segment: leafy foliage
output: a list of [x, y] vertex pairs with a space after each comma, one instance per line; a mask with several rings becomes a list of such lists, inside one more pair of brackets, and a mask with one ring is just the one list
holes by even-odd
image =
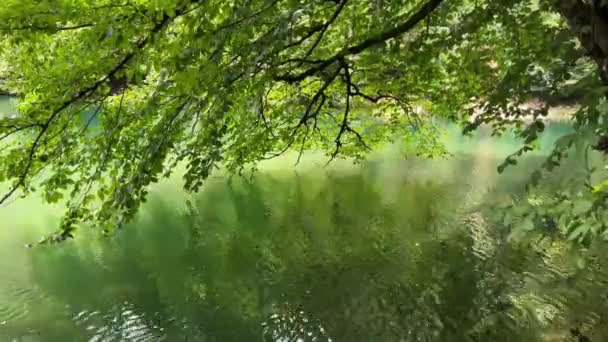
[[[595, 72], [573, 74], [592, 64], [585, 56], [589, 46], [579, 43], [557, 11], [573, 23], [566, 9], [543, 0], [470, 1], [341, 0], [335, 1], [258, 0], [236, 1], [202, 0], [156, 1], [6, 0], [0, 9], [0, 26], [4, 84], [20, 96], [18, 116], [0, 119], [0, 181], [10, 181], [8, 192], [0, 200], [2, 204], [18, 192], [25, 195], [38, 189], [50, 203], [65, 198], [67, 211], [60, 231], [50, 240], [62, 240], [71, 237], [78, 221], [95, 221], [107, 232], [131, 219], [147, 197], [149, 185], [171, 174], [178, 165], [185, 165], [184, 178], [187, 191], [197, 191], [215, 168], [221, 166], [236, 174], [260, 161], [280, 155], [289, 150], [322, 149], [330, 160], [338, 157], [363, 158], [368, 151], [390, 141], [406, 142], [408, 151], [428, 156], [445, 154], [432, 118], [445, 118], [474, 126], [491, 123], [498, 134], [513, 126], [525, 140], [520, 154], [533, 148], [534, 140], [542, 130], [546, 109], [522, 109], [533, 91], [555, 94], [564, 83], [584, 85], [586, 99], [575, 119], [581, 131], [592, 130], [594, 138], [606, 133], [605, 112], [597, 109], [599, 94], [603, 94], [601, 79]], [[533, 122], [523, 120], [529, 113]]]

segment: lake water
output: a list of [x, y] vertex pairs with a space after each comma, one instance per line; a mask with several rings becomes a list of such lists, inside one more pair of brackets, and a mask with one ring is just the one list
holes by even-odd
[[16, 106], [16, 102], [14, 98], [9, 96], [0, 95], [0, 115], [4, 115], [11, 114], [14, 112]]
[[[512, 233], [492, 218], [491, 204], [521, 195], [531, 170], [542, 161], [542, 152], [529, 155], [517, 166], [498, 176], [495, 166], [518, 146], [514, 138], [494, 139], [481, 134], [465, 139], [452, 127], [446, 140], [454, 158], [435, 160], [405, 159], [390, 148], [357, 167], [342, 161], [323, 169], [324, 159], [310, 154], [296, 169], [290, 157], [266, 163], [255, 176], [229, 180], [219, 174], [208, 181], [200, 194], [188, 196], [179, 191], [180, 181], [173, 179], [158, 185], [137, 220], [111, 238], [100, 238], [94, 229], [79, 229], [77, 239], [55, 246], [23, 247], [56, 227], [62, 207], [45, 205], [33, 197], [0, 208], [0, 341], [530, 341], [608, 341], [608, 275], [606, 258], [601, 247], [587, 251], [585, 264], [578, 257], [582, 251], [558, 240]], [[555, 138], [569, 129], [556, 123], [541, 140], [545, 152]], [[578, 167], [572, 162], [564, 173]]]

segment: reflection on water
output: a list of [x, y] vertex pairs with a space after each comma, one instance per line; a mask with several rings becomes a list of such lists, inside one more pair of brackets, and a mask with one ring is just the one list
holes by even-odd
[[[357, 167], [337, 165], [333, 168], [269, 168], [247, 179], [215, 178], [208, 182], [203, 192], [184, 201], [176, 180], [165, 183], [147, 205], [137, 221], [110, 239], [98, 238], [93, 230], [81, 229], [77, 241], [27, 250], [22, 246], [52, 228], [57, 219], [56, 208], [42, 208], [34, 198], [0, 210], [0, 341], [561, 341], [608, 340], [605, 316], [608, 306], [606, 258], [592, 247], [585, 265], [577, 261], [577, 251], [558, 241], [535, 238], [516, 239], [492, 219], [483, 205], [522, 191], [529, 170], [540, 161], [538, 156], [528, 157], [519, 170], [499, 177], [494, 170], [500, 155], [509, 152], [508, 145], [481, 137], [454, 142], [455, 159], [428, 161], [383, 156]], [[556, 127], [554, 136], [564, 129]]]

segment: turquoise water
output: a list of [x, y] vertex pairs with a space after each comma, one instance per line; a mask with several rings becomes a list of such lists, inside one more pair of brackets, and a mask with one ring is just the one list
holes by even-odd
[[580, 251], [561, 242], [531, 236], [517, 237], [492, 220], [484, 205], [520, 194], [533, 167], [539, 164], [551, 142], [569, 129], [565, 125], [555, 125], [542, 137], [541, 150], [528, 156], [517, 166], [498, 176], [495, 166], [518, 146], [514, 138], [491, 139], [484, 131], [470, 138], [461, 137], [457, 128], [449, 128], [446, 142], [455, 156], [447, 159], [431, 160], [405, 158], [392, 149], [377, 153], [361, 166], [339, 161], [324, 169], [325, 158], [310, 153], [297, 168], [291, 157], [265, 163], [253, 177], [228, 179], [219, 174], [207, 182], [201, 194], [187, 195], [180, 191], [180, 181], [174, 178], [158, 185], [137, 220], [110, 238], [103, 238], [93, 229], [81, 227], [75, 241], [30, 249], [23, 247], [56, 227], [62, 208], [43, 204], [34, 197], [0, 208], [0, 341], [566, 341], [584, 336], [598, 342], [608, 338], [604, 317], [607, 301], [605, 289], [608, 279], [602, 249], [587, 251], [592, 257], [582, 268], [576, 257]]

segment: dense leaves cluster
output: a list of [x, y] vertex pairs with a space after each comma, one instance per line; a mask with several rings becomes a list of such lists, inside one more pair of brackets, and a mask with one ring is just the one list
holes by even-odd
[[[234, 173], [290, 150], [322, 149], [330, 160], [337, 157], [362, 158], [366, 152], [386, 142], [400, 141], [417, 154], [431, 156], [444, 154], [433, 118], [445, 118], [464, 123], [491, 123], [499, 134], [509, 126], [518, 129], [525, 141], [522, 152], [532, 148], [547, 108], [524, 109], [534, 91], [553, 96], [567, 85], [583, 87], [587, 96], [576, 119], [582, 131], [593, 131], [593, 138], [605, 133], [604, 111], [598, 107], [602, 84], [592, 60], [601, 66], [601, 49], [587, 58], [594, 41], [579, 24], [586, 19], [568, 16], [573, 7], [542, 0], [454, 1], [368, 0], [307, 1], [287, 0], [130, 0], [120, 1], [98, 0], [6, 0], [0, 8], [0, 31], [2, 38], [3, 84], [19, 95], [19, 115], [0, 119], [0, 180], [11, 183], [0, 204], [19, 193], [27, 194], [38, 187], [50, 203], [67, 197], [67, 211], [62, 229], [54, 239], [71, 237], [74, 224], [83, 220], [98, 222], [108, 231], [134, 216], [141, 202], [146, 200], [148, 186], [182, 166], [186, 190], [197, 191], [214, 168], [221, 166]], [[582, 45], [570, 29], [564, 18], [583, 34]], [[522, 119], [533, 116], [531, 123]]]

